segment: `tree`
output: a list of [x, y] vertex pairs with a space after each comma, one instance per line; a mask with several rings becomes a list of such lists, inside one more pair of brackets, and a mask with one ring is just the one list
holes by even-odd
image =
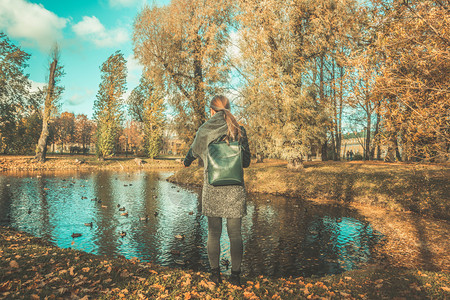
[[38, 161], [45, 162], [49, 132], [48, 126], [52, 113], [54, 113], [56, 109], [58, 100], [64, 89], [58, 85], [60, 78], [64, 75], [63, 68], [59, 63], [59, 54], [60, 56], [58, 45], [55, 45], [52, 50], [50, 67], [49, 68], [49, 73], [48, 84], [45, 89], [46, 93], [42, 121], [42, 129], [41, 133], [36, 149], [36, 155], [35, 157]]
[[166, 7], [145, 7], [135, 18], [133, 39], [135, 55], [145, 67], [149, 77], [153, 78], [160, 89], [165, 92], [176, 114], [174, 120], [177, 125], [178, 134], [189, 144], [193, 141], [194, 135], [199, 126], [206, 121], [207, 99], [222, 90], [222, 86], [228, 79], [229, 68], [226, 59], [226, 52], [228, 44], [230, 26], [233, 14], [233, 7], [225, 0], [210, 1], [196, 0], [174, 0]]
[[59, 116], [52, 122], [54, 127], [54, 142], [59, 142], [61, 145], [61, 154], [64, 150], [64, 143], [73, 143], [75, 134], [75, 117], [73, 113], [64, 112]]
[[83, 153], [87, 153], [89, 149], [87, 146], [91, 144], [93, 133], [94, 133], [95, 125], [93, 121], [88, 119], [86, 115], [84, 114], [80, 114], [76, 116], [75, 121], [75, 142], [82, 144]]
[[390, 150], [399, 142], [402, 147], [402, 155], [404, 160], [420, 160], [424, 159], [441, 161], [449, 159], [450, 141], [450, 123], [449, 119], [450, 103], [450, 16], [446, 2], [426, 0], [395, 1], [387, 0], [374, 0], [373, 5], [379, 11], [373, 25], [377, 31], [376, 39], [373, 44], [373, 53], [381, 62], [380, 74], [377, 78], [374, 92], [381, 101], [381, 108], [383, 120], [383, 134], [385, 141], [391, 145]]
[[256, 151], [259, 155], [276, 157], [288, 160], [289, 167], [297, 168], [302, 167], [302, 162], [311, 152], [312, 148], [325, 139], [324, 122], [325, 124], [325, 113], [318, 100], [318, 93], [311, 75], [312, 65], [303, 57], [311, 53], [300, 50], [305, 46], [302, 42], [303, 35], [298, 34], [298, 11], [294, 1], [282, 1], [275, 0], [263, 3], [256, 1], [240, 1], [240, 17], [241, 31], [240, 48], [242, 52], [241, 60], [239, 65], [245, 81], [241, 102], [244, 109], [245, 121], [249, 126], [249, 136], [258, 142]]
[[108, 58], [101, 66], [101, 81], [94, 105], [94, 117], [97, 122], [97, 140], [96, 145], [97, 157], [101, 160], [108, 156], [112, 155], [118, 136], [123, 114], [122, 109], [123, 95], [126, 89], [126, 74], [127, 76], [126, 62], [121, 52], [117, 51]]
[[2, 32], [0, 32], [0, 148], [1, 152], [5, 153], [11, 150], [18, 150], [13, 148], [13, 144], [17, 140], [16, 131], [21, 116], [28, 105], [30, 84], [28, 79], [28, 75], [24, 74], [24, 71], [27, 66], [27, 61], [31, 56], [11, 43], [7, 36]]
[[142, 122], [144, 134], [145, 147], [147, 154], [150, 158], [153, 158], [159, 154], [162, 146], [162, 138], [164, 122], [164, 109], [165, 111], [163, 93], [157, 88], [153, 81], [146, 77], [145, 74], [142, 74], [139, 85], [133, 90], [128, 100], [129, 104], [130, 114], [135, 121]]

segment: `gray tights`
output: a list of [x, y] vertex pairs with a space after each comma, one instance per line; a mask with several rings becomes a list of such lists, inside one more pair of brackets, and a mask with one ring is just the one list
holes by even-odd
[[[228, 236], [230, 240], [230, 245], [231, 259], [232, 271], [240, 271], [241, 263], [243, 255], [243, 244], [241, 232], [241, 218], [227, 218], [227, 228]], [[220, 240], [222, 229], [222, 218], [218, 217], [208, 217], [208, 235], [207, 248], [208, 256], [211, 268], [219, 268], [220, 246]]]

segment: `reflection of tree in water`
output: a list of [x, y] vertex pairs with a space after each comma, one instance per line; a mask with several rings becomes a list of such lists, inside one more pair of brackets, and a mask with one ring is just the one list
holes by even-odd
[[[201, 201], [196, 193], [187, 191], [164, 180], [164, 174], [154, 173], [97, 172], [91, 175], [80, 174], [75, 177], [8, 178], [10, 186], [5, 187], [5, 180], [0, 177], [4, 185], [0, 186], [0, 220], [6, 220], [6, 214], [11, 214], [11, 226], [57, 242], [60, 247], [72, 247], [90, 252], [110, 255], [121, 254], [129, 258], [134, 256], [164, 265], [203, 270], [209, 270], [206, 248], [207, 230], [207, 219], [200, 214]], [[380, 240], [369, 224], [352, 218], [356, 214], [346, 209], [323, 205], [316, 205], [296, 199], [252, 195], [248, 202], [248, 215], [243, 218], [242, 229], [244, 241], [244, 257], [242, 270], [252, 276], [262, 275], [279, 276], [302, 276], [330, 274], [352, 269], [369, 260], [371, 247]], [[224, 224], [224, 233], [221, 240], [222, 258], [230, 259], [229, 242]], [[117, 204], [126, 207], [130, 217], [121, 216]], [[79, 232], [84, 234], [72, 244], [71, 232]], [[94, 228], [84, 226], [84, 222], [94, 222]], [[186, 237], [181, 241], [174, 237], [183, 233]], [[128, 234], [122, 239], [119, 233], [122, 229]], [[103, 202], [91, 201], [95, 196]], [[149, 221], [141, 220], [147, 213]], [[32, 213], [28, 214], [28, 207], [32, 207]], [[154, 212], [160, 213], [155, 217]]]
[[311, 222], [308, 227], [308, 232], [305, 238], [305, 246], [313, 250], [307, 256], [318, 258], [318, 268], [313, 274], [334, 274], [353, 269], [370, 260], [371, 256], [371, 248], [374, 242], [378, 240], [375, 233], [369, 224], [349, 217], [336, 217], [324, 216]]
[[14, 219], [12, 206], [13, 200], [13, 196], [12, 189], [9, 187], [16, 184], [17, 183], [6, 176], [0, 176], [0, 225], [9, 225]]
[[[157, 197], [155, 201], [156, 206], [159, 213], [156, 218], [157, 226], [157, 230], [155, 238], [155, 244], [158, 251], [154, 260], [161, 264], [175, 266], [175, 260], [181, 264], [185, 264], [190, 267], [198, 267], [198, 263], [203, 259], [201, 254], [202, 250], [196, 247], [204, 245], [205, 241], [205, 223], [196, 216], [197, 202], [197, 195], [186, 191], [181, 192], [179, 187], [176, 187], [165, 181], [157, 181]], [[184, 239], [180, 240], [175, 238], [176, 235], [184, 235]], [[180, 254], [173, 254], [172, 251], [179, 251]], [[188, 215], [191, 210], [195, 214]]]
[[98, 172], [93, 175], [93, 188], [95, 197], [102, 202], [94, 205], [94, 209], [96, 213], [95, 223], [96, 225], [94, 233], [93, 240], [96, 245], [98, 253], [111, 255], [117, 253], [119, 233], [118, 235], [117, 205], [116, 207], [117, 201], [114, 201], [112, 191], [112, 181], [114, 180], [109, 172]]
[[254, 198], [250, 207], [247, 227], [252, 229], [245, 244], [244, 267], [251, 275], [288, 276], [304, 276], [330, 274], [335, 274], [358, 267], [360, 264], [368, 262], [371, 256], [370, 249], [379, 240], [368, 223], [362, 222], [350, 217], [340, 217], [349, 213], [344, 210], [324, 206], [318, 207], [297, 201], [295, 205], [287, 200], [273, 200], [268, 205], [265, 200]]

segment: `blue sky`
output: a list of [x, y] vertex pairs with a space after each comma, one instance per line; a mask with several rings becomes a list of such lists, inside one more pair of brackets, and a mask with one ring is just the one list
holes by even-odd
[[100, 81], [100, 66], [107, 58], [117, 50], [121, 50], [127, 60], [128, 73], [127, 84], [127, 95], [138, 84], [141, 68], [137, 61], [133, 59], [132, 38], [132, 30], [134, 18], [145, 4], [162, 6], [169, 4], [170, 0], [65, 0], [0, 0], [0, 30], [6, 33], [12, 42], [31, 55], [29, 66], [26, 71], [30, 76], [34, 88], [42, 86], [47, 79], [49, 54], [52, 45], [57, 41], [61, 49], [61, 60], [66, 73], [61, 82], [65, 89], [61, 102], [61, 111], [68, 111], [78, 114], [83, 113], [92, 118], [93, 105]]

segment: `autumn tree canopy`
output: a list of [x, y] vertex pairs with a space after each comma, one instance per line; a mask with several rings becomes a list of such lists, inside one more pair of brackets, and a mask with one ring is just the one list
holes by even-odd
[[229, 34], [233, 13], [233, 6], [226, 0], [211, 1], [193, 0], [173, 0], [169, 5], [162, 7], [146, 7], [137, 15], [134, 25], [133, 41], [135, 55], [144, 66], [148, 74], [165, 94], [175, 111], [175, 121], [179, 135], [188, 143], [192, 142], [196, 130], [206, 120], [207, 100], [223, 89], [223, 85], [228, 79], [229, 67], [226, 62], [226, 52], [228, 44]]
[[128, 100], [129, 110], [130, 114], [134, 120], [139, 122], [142, 124], [144, 135], [144, 142], [147, 155], [151, 158], [153, 158], [159, 154], [162, 146], [162, 140], [164, 121], [165, 120], [164, 113], [165, 107], [163, 94], [157, 85], [155, 85], [153, 81], [147, 78], [146, 74], [142, 74], [139, 85], [135, 88], [133, 90]]

